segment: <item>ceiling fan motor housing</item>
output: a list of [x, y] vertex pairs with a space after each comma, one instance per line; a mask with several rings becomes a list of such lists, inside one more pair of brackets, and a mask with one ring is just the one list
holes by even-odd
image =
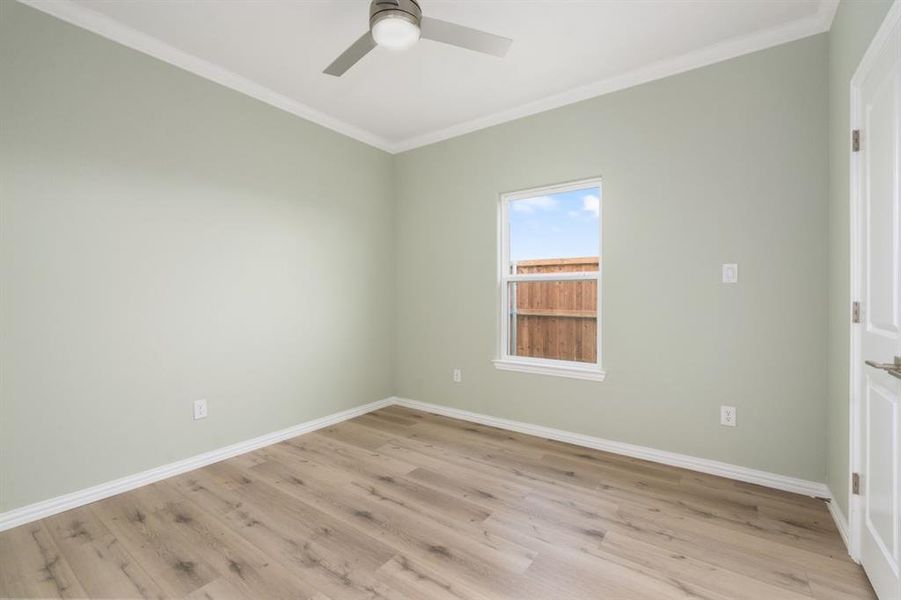
[[510, 39], [461, 25], [430, 17], [423, 18], [419, 0], [371, 0], [369, 14], [369, 28], [322, 72], [338, 78], [378, 45], [392, 51], [407, 50], [422, 38], [499, 57], [505, 56], [512, 42]]
[[417, 0], [372, 0], [370, 7], [370, 30], [379, 21], [385, 18], [401, 18], [410, 22], [419, 27], [422, 19], [422, 12]]

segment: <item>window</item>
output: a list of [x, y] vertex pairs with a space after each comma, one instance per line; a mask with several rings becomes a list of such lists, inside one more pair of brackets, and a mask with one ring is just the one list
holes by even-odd
[[500, 199], [499, 281], [500, 317], [498, 359], [494, 361], [498, 369], [522, 371], [602, 381], [605, 377], [601, 365], [601, 184], [599, 178], [505, 194]]

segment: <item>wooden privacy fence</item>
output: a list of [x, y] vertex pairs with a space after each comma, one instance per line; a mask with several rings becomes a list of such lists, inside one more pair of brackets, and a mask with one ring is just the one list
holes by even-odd
[[[597, 362], [597, 280], [578, 281], [550, 281], [513, 283], [510, 291], [512, 312], [511, 345], [514, 355], [519, 356], [583, 362]], [[598, 271], [599, 257], [581, 257], [517, 261], [514, 265], [516, 274], [539, 273]]]

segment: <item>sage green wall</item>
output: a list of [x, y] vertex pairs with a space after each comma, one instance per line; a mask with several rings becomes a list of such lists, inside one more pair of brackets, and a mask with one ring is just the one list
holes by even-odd
[[[2, 454], [2, 511], [170, 462], [392, 394], [393, 250], [391, 156], [21, 5], [3, 0], [0, 7], [0, 280], [2, 284], [0, 401]], [[191, 419], [191, 402], [199, 397], [209, 400], [209, 418], [196, 422]]]
[[864, 53], [892, 4], [891, 0], [845, 0], [840, 3], [829, 34], [829, 232], [828, 395], [828, 431], [827, 481], [839, 507], [848, 516], [849, 430], [849, 326], [850, 310], [849, 189], [850, 81]]
[[[847, 491], [847, 83], [890, 2], [842, 2], [831, 32], [456, 138], [393, 157], [20, 5], [0, 3], [0, 512], [65, 493], [394, 394], [819, 481], [826, 477], [826, 402], [828, 392], [828, 480], [844, 511]], [[497, 193], [596, 175], [604, 177], [604, 339], [607, 382], [597, 383], [494, 370]], [[722, 262], [739, 262], [742, 282], [733, 287], [719, 283]], [[738, 406], [739, 428], [718, 426], [719, 404]], [[210, 418], [193, 423], [189, 406], [196, 397], [210, 400]], [[451, 383], [453, 367], [464, 369], [464, 383]]]
[[[820, 481], [825, 479], [827, 148], [827, 38], [820, 35], [494, 127], [398, 155], [395, 164], [397, 203], [397, 391], [400, 396]], [[495, 370], [497, 193], [597, 175], [603, 178], [604, 349], [607, 380], [601, 383]], [[719, 426], [719, 404], [738, 406], [738, 428]], [[740, 284], [720, 284], [722, 262], [740, 264]], [[463, 384], [452, 384], [451, 368], [463, 368]]]

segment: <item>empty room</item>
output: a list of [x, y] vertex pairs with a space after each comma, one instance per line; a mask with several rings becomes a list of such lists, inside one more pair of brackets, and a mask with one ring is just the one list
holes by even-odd
[[0, 0], [0, 598], [133, 598], [211, 600], [901, 600], [901, 2], [890, 0]]

